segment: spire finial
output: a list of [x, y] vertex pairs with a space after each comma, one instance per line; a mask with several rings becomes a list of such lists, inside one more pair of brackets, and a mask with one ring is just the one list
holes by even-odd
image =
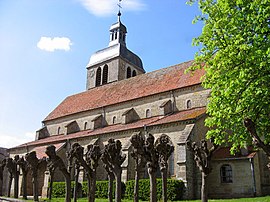
[[118, 20], [120, 23], [121, 10], [122, 6], [121, 8], [121, 1], [123, 0], [118, 0], [118, 4], [117, 4], [119, 8], [118, 15]]

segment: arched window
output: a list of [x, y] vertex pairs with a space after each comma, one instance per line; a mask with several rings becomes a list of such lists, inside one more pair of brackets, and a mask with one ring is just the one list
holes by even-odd
[[146, 118], [147, 118], [151, 117], [151, 113], [150, 109], [147, 109], [146, 112]]
[[220, 169], [220, 173], [221, 183], [231, 183], [233, 182], [232, 177], [232, 168], [229, 164], [226, 164], [222, 165]]
[[58, 127], [57, 131], [57, 135], [59, 135], [61, 130], [61, 127]]
[[116, 124], [116, 116], [114, 116], [112, 120], [112, 123], [115, 124]]
[[187, 100], [186, 105], [187, 109], [189, 109], [193, 106], [191, 104], [191, 100]]
[[96, 86], [100, 86], [101, 84], [101, 69], [100, 66], [97, 70], [96, 75]]
[[86, 121], [84, 124], [84, 130], [88, 129], [87, 128], [88, 123]]
[[102, 84], [106, 84], [108, 81], [108, 65], [106, 64], [103, 69], [102, 82]]
[[129, 78], [131, 77], [131, 68], [129, 67], [127, 67], [127, 73], [126, 77]]
[[112, 31], [111, 36], [111, 42], [114, 38], [114, 33]]
[[115, 32], [115, 39], [117, 39], [117, 34], [119, 33]]
[[135, 77], [137, 74], [135, 70], [133, 70], [132, 75], [132, 77]]

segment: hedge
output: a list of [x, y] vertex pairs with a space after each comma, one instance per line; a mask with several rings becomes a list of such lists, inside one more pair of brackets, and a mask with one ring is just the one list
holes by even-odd
[[[182, 199], [183, 196], [184, 184], [182, 181], [178, 180], [168, 179], [167, 184], [167, 194], [168, 200], [173, 201], [174, 201]], [[139, 182], [139, 199], [145, 201], [149, 201], [150, 199], [150, 183], [149, 179], [141, 179]], [[126, 182], [126, 187], [125, 198], [130, 199], [132, 200], [134, 195], [134, 188], [135, 180], [131, 180]], [[157, 179], [157, 199], [160, 200], [162, 199], [162, 181], [161, 179]]]
[[[108, 181], [97, 181], [96, 184], [96, 198], [108, 198]], [[65, 197], [65, 182], [53, 182], [53, 186], [52, 197], [55, 198], [61, 198]], [[87, 183], [85, 180], [82, 184], [82, 196], [85, 197], [87, 196]], [[125, 189], [125, 185], [122, 181], [121, 187], [122, 197], [124, 197]], [[115, 183], [114, 181], [113, 190], [113, 198], [115, 195]], [[72, 196], [73, 198], [74, 184], [76, 183], [72, 182]]]
[[[182, 199], [183, 194], [184, 184], [182, 181], [178, 180], [168, 179], [167, 190], [167, 192], [168, 200], [173, 201]], [[149, 201], [150, 193], [150, 183], [149, 179], [140, 179], [139, 184], [139, 199], [145, 201]], [[135, 181], [133, 180], [128, 180], [125, 185], [122, 181], [122, 198], [131, 199], [132, 201], [134, 194], [134, 187]], [[108, 181], [97, 181], [96, 184], [96, 198], [108, 198]], [[52, 197], [55, 198], [65, 197], [65, 182], [54, 182], [53, 184], [53, 188]], [[162, 197], [162, 181], [161, 179], [157, 179], [157, 198], [159, 201]], [[82, 191], [83, 197], [87, 197], [87, 182], [83, 182], [82, 185]], [[114, 181], [113, 194], [113, 198], [115, 194], [115, 183]], [[72, 194], [73, 196], [74, 183], [73, 181], [72, 184]]]

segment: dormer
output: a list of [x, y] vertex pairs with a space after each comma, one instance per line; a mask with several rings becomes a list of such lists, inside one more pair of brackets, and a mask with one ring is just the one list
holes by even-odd
[[170, 100], [168, 100], [164, 102], [159, 106], [160, 108], [160, 113], [161, 115], [165, 115], [169, 114], [173, 112], [172, 107], [172, 101]]
[[65, 126], [66, 128], [66, 133], [67, 135], [73, 133], [81, 131], [80, 130], [80, 129], [77, 122], [75, 121], [73, 121], [69, 123]]
[[50, 136], [50, 135], [46, 126], [42, 128], [37, 131], [36, 130], [36, 135], [35, 140], [37, 140], [45, 138]]
[[135, 108], [132, 108], [126, 111], [122, 114], [122, 124], [127, 124], [135, 121], [139, 119], [139, 117], [135, 110], [133, 109]]
[[101, 115], [96, 116], [92, 121], [93, 123], [93, 129], [95, 129], [103, 127], [103, 116]]

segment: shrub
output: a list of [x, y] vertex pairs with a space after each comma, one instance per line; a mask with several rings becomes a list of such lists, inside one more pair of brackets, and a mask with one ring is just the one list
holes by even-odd
[[[95, 197], [98, 198], [108, 198], [108, 181], [97, 181], [96, 184], [96, 192]], [[52, 197], [54, 198], [58, 198], [65, 197], [65, 182], [54, 182], [53, 184], [53, 188]], [[86, 181], [82, 183], [82, 193], [83, 197], [86, 197], [87, 195], [87, 183]], [[122, 181], [121, 187], [122, 189], [122, 197], [124, 197], [125, 189], [125, 185]], [[113, 190], [113, 198], [115, 194], [115, 183], [114, 181]], [[74, 182], [72, 182], [72, 196], [73, 194], [74, 186]]]
[[[52, 195], [53, 198], [61, 198], [65, 197], [65, 192], [66, 194], [65, 187], [65, 182], [53, 182], [53, 186]], [[72, 195], [73, 197], [74, 183], [74, 182], [71, 183], [72, 191]]]
[[[168, 200], [173, 201], [179, 200], [182, 199], [183, 195], [184, 184], [182, 181], [178, 180], [168, 179], [167, 190], [167, 192]], [[139, 182], [139, 199], [145, 201], [149, 201], [150, 197], [150, 183], [149, 179], [141, 179]], [[133, 180], [128, 180], [125, 185], [122, 181], [122, 198], [133, 199], [134, 193], [134, 187], [135, 181]], [[108, 181], [97, 181], [96, 184], [96, 198], [108, 198]], [[55, 198], [61, 198], [65, 197], [65, 182], [54, 182], [53, 184], [53, 188], [52, 197]], [[157, 179], [157, 199], [160, 200], [162, 199], [162, 181], [161, 179]], [[83, 197], [87, 197], [87, 182], [83, 182], [82, 185], [82, 191]], [[113, 198], [115, 195], [115, 183], [114, 181], [113, 192]], [[72, 182], [72, 196], [73, 194], [74, 186], [74, 182]]]
[[[183, 194], [184, 184], [182, 181], [178, 180], [168, 179], [167, 189], [167, 193], [168, 199], [169, 200], [173, 201], [182, 199]], [[139, 199], [145, 201], [149, 201], [150, 199], [150, 183], [149, 179], [141, 179], [139, 182]], [[132, 200], [134, 195], [134, 188], [135, 180], [131, 180], [126, 183], [126, 188], [125, 197]], [[162, 181], [161, 179], [157, 179], [157, 199], [160, 200], [162, 199]]]

